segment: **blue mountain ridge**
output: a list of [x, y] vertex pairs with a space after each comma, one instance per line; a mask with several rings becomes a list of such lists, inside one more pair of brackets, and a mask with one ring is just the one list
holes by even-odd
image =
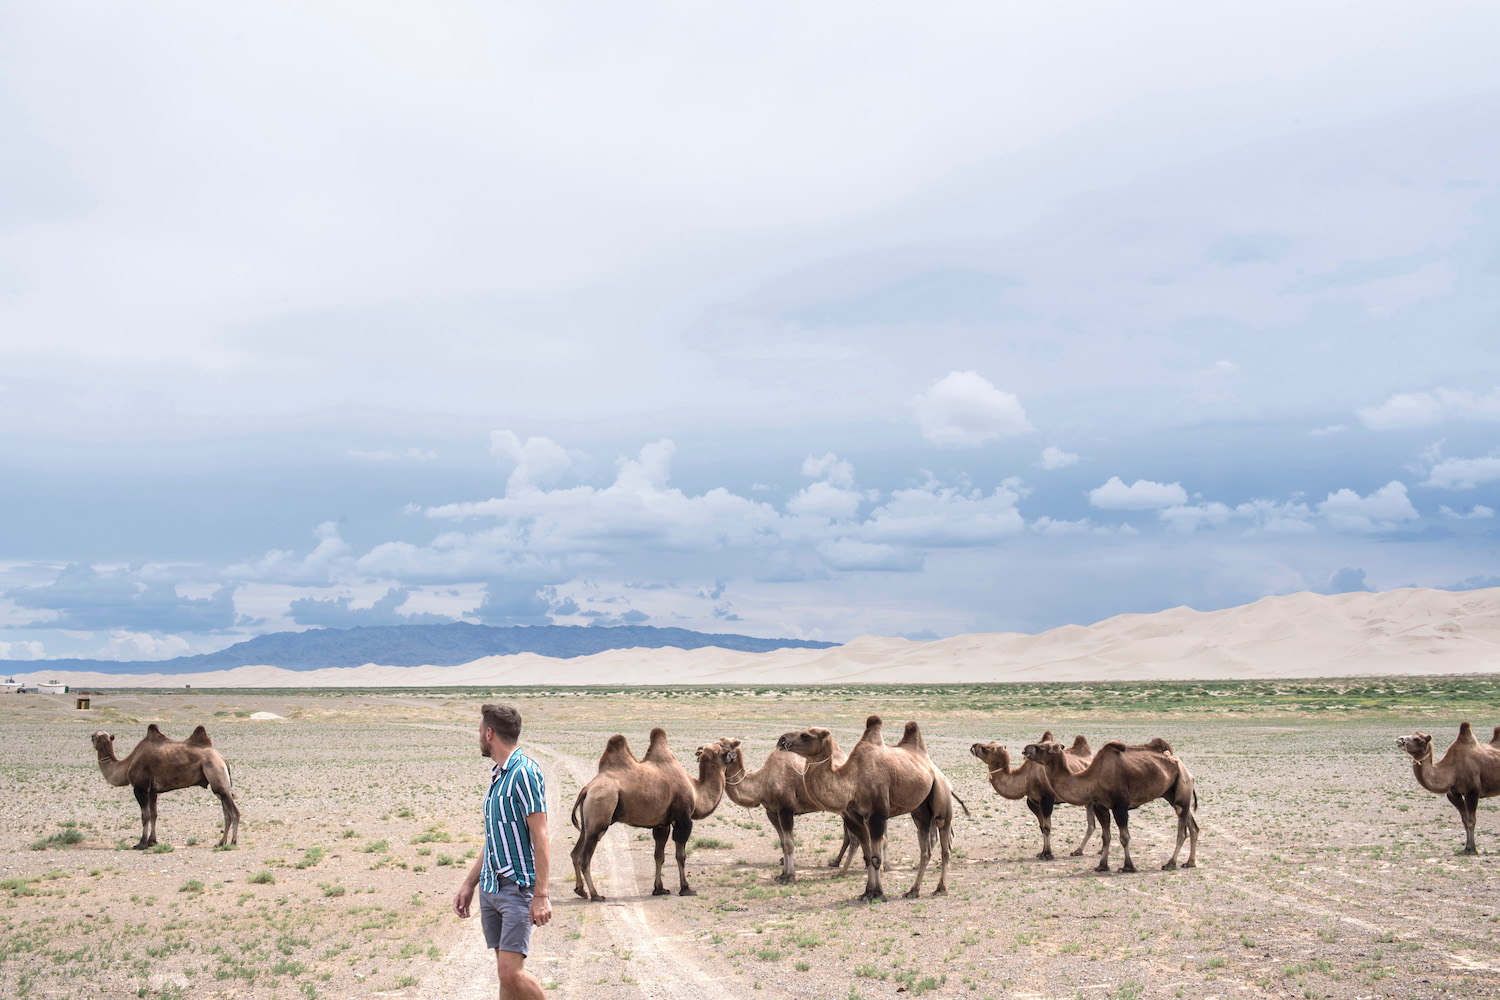
[[[346, 629], [329, 628], [261, 635], [212, 653], [149, 661], [111, 661], [84, 659], [25, 660], [23, 669], [83, 670], [107, 673], [185, 673], [227, 669], [250, 665], [270, 665], [292, 670], [309, 670], [327, 667], [355, 667], [370, 663], [392, 666], [455, 666], [486, 656], [528, 652], [556, 658], [571, 658], [614, 649], [639, 647], [692, 649], [712, 646], [742, 652], [767, 652], [784, 648], [830, 648], [838, 643], [790, 639], [766, 639], [734, 634], [708, 634], [680, 628], [641, 626], [488, 626], [460, 622], [448, 624], [371, 626]], [[20, 666], [23, 661], [9, 661], [10, 666]]]

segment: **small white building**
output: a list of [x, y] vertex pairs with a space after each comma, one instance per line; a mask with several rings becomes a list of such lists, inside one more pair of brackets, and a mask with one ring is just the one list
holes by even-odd
[[12, 676], [7, 676], [0, 683], [0, 693], [16, 693], [23, 685]]
[[68, 692], [68, 685], [59, 681], [53, 679], [43, 683], [36, 684], [36, 690], [41, 693], [45, 693], [64, 694]]

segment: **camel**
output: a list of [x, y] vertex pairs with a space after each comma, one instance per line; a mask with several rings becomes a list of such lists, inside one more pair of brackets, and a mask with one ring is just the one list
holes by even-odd
[[1496, 727], [1495, 736], [1489, 744], [1479, 744], [1469, 722], [1462, 722], [1457, 739], [1448, 747], [1441, 761], [1433, 763], [1432, 737], [1419, 731], [1410, 736], [1397, 738], [1395, 743], [1412, 757], [1413, 772], [1419, 783], [1429, 791], [1444, 795], [1458, 809], [1465, 832], [1464, 854], [1478, 854], [1475, 833], [1478, 799], [1500, 795], [1500, 727]]
[[[1044, 768], [1034, 762], [1024, 759], [1018, 768], [1011, 770], [1008, 750], [1002, 743], [973, 743], [970, 752], [986, 766], [992, 788], [1004, 798], [1012, 800], [1024, 798], [1028, 808], [1037, 819], [1042, 837], [1042, 847], [1036, 858], [1052, 861], [1051, 838], [1051, 818], [1054, 806], [1060, 800], [1052, 788]], [[1072, 746], [1064, 752], [1069, 768], [1076, 772], [1084, 769], [1093, 756], [1085, 737], [1077, 735]], [[1086, 807], [1087, 827], [1080, 844], [1070, 853], [1073, 857], [1082, 855], [1095, 830], [1095, 819], [1092, 809]], [[1043, 733], [1039, 743], [1053, 742], [1051, 731]]]
[[[828, 811], [808, 793], [804, 781], [805, 759], [788, 751], [773, 750], [759, 769], [747, 772], [739, 739], [721, 738], [719, 743], [736, 752], [733, 762], [725, 768], [726, 793], [733, 802], [747, 808], [761, 807], [778, 836], [782, 853], [782, 871], [775, 880], [782, 883], [794, 882], [796, 878], [794, 824], [796, 816], [814, 812]], [[846, 874], [853, 857], [855, 839], [846, 828], [839, 852], [829, 867], [841, 867]], [[845, 756], [834, 744], [832, 752], [835, 765], [843, 764]]]
[[224, 831], [218, 846], [236, 844], [240, 813], [234, 799], [230, 767], [214, 746], [203, 725], [198, 725], [186, 741], [170, 740], [154, 723], [148, 726], [147, 734], [123, 761], [115, 756], [113, 735], [105, 732], [95, 732], [92, 738], [103, 777], [113, 786], [131, 785], [141, 809], [142, 834], [134, 849], [141, 850], [156, 845], [157, 797], [160, 793], [193, 786], [209, 787], [219, 799], [223, 810]]
[[847, 830], [857, 836], [866, 862], [867, 882], [861, 900], [884, 900], [882, 871], [886, 863], [886, 829], [889, 817], [910, 814], [917, 828], [920, 856], [915, 882], [905, 897], [919, 897], [922, 879], [931, 857], [934, 838], [941, 844], [941, 871], [934, 895], [946, 894], [946, 875], [950, 856], [954, 799], [968, 812], [967, 807], [954, 793], [950, 782], [929, 758], [917, 724], [908, 722], [901, 741], [893, 747], [884, 743], [880, 716], [868, 716], [865, 731], [842, 765], [833, 764], [834, 742], [829, 730], [818, 727], [786, 733], [777, 740], [777, 747], [808, 759], [803, 777], [809, 794], [826, 809], [843, 813]]
[[578, 793], [570, 819], [581, 834], [571, 853], [575, 872], [575, 895], [594, 901], [606, 900], [596, 891], [590, 867], [598, 841], [614, 822], [652, 830], [655, 842], [655, 879], [652, 895], [668, 895], [662, 880], [665, 846], [669, 833], [674, 842], [681, 896], [697, 895], [688, 885], [685, 868], [686, 846], [694, 821], [708, 817], [724, 795], [724, 766], [738, 758], [738, 752], [715, 742], [698, 747], [699, 778], [691, 778], [669, 749], [664, 728], [652, 728], [646, 756], [636, 759], [622, 734], [609, 737], [596, 774]]
[[1176, 848], [1162, 870], [1175, 870], [1184, 839], [1191, 837], [1190, 854], [1183, 867], [1196, 867], [1196, 846], [1200, 827], [1193, 813], [1197, 806], [1193, 777], [1184, 764], [1171, 752], [1169, 743], [1158, 738], [1143, 746], [1129, 746], [1115, 739], [1103, 745], [1086, 768], [1076, 773], [1068, 766], [1064, 745], [1054, 742], [1027, 745], [1022, 751], [1026, 759], [1042, 765], [1055, 792], [1064, 801], [1090, 806], [1101, 828], [1103, 850], [1096, 871], [1109, 872], [1109, 850], [1111, 845], [1110, 814], [1119, 826], [1121, 846], [1124, 854], [1123, 873], [1136, 871], [1129, 849], [1129, 811], [1160, 797], [1171, 804], [1178, 817]]

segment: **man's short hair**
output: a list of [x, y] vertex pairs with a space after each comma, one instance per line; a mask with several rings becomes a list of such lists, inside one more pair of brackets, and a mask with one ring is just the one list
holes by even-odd
[[518, 709], [510, 704], [484, 704], [481, 709], [483, 725], [494, 731], [495, 735], [505, 742], [514, 744], [518, 741], [522, 726], [522, 718]]

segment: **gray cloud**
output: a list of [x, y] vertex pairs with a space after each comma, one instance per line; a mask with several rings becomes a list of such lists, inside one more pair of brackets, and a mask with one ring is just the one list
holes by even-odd
[[50, 584], [6, 590], [4, 596], [19, 608], [50, 612], [54, 614], [20, 627], [90, 631], [120, 629], [142, 632], [213, 632], [230, 628], [238, 621], [234, 602], [235, 584], [221, 586], [206, 598], [184, 598], [177, 593], [175, 583], [159, 578], [148, 578], [135, 569], [98, 570], [87, 564], [76, 564], [64, 568]]
[[347, 596], [330, 599], [306, 597], [293, 600], [290, 604], [288, 613], [293, 622], [301, 625], [343, 628], [366, 626], [406, 624], [441, 624], [455, 621], [452, 617], [428, 613], [404, 614], [399, 610], [411, 593], [410, 589], [393, 587], [366, 609], [351, 607], [351, 598]]

